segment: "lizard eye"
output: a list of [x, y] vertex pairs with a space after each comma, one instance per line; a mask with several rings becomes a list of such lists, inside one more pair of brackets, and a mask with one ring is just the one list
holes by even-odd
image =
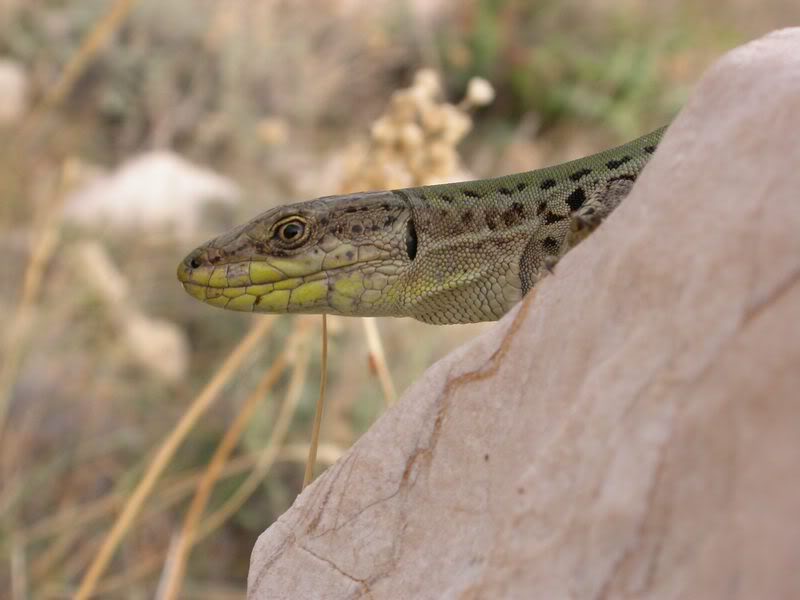
[[294, 247], [298, 246], [304, 242], [308, 236], [308, 230], [305, 220], [295, 216], [278, 223], [275, 228], [274, 238], [282, 245], [290, 247]]

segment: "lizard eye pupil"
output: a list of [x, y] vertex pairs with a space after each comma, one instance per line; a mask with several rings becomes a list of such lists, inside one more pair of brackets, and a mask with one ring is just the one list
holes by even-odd
[[285, 242], [292, 242], [296, 241], [302, 237], [305, 231], [305, 226], [302, 222], [296, 221], [290, 221], [280, 226], [277, 232], [280, 239]]

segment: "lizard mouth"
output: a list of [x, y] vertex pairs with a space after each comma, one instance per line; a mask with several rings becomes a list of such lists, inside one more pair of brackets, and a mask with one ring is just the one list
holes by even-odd
[[266, 261], [246, 260], [213, 265], [199, 262], [190, 255], [178, 265], [177, 276], [186, 292], [196, 299], [216, 307], [245, 312], [264, 312], [271, 313], [306, 312], [323, 303], [328, 293], [327, 273], [320, 271], [304, 275], [292, 276]]
[[288, 256], [266, 256], [262, 254], [237, 255], [232, 252], [221, 252], [214, 246], [207, 244], [190, 253], [177, 267], [177, 277], [189, 295], [212, 306], [245, 312], [284, 313], [327, 313], [343, 315], [391, 315], [396, 297], [392, 292], [390, 284], [400, 267], [395, 264], [385, 265], [385, 257], [380, 248], [340, 243], [329, 251], [314, 247], [308, 251]]

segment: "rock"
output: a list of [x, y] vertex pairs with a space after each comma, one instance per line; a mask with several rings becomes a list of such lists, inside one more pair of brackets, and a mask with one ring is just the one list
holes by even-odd
[[198, 235], [205, 210], [211, 205], [218, 205], [230, 211], [239, 199], [239, 188], [229, 179], [211, 171], [193, 164], [173, 152], [165, 151], [154, 151], [130, 159], [109, 175], [98, 177], [70, 196], [65, 206], [65, 217], [68, 221], [105, 230], [110, 227], [122, 231], [167, 233], [185, 240]]
[[435, 364], [361, 440], [298, 498], [294, 505], [259, 538], [251, 558], [249, 598], [471, 598], [799, 598], [800, 589], [800, 237], [800, 28], [777, 32], [729, 53], [705, 75], [627, 200], [596, 233], [567, 256], [524, 302], [484, 335]]

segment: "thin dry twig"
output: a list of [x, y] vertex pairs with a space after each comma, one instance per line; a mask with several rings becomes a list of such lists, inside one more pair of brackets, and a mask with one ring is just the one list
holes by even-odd
[[[106, 579], [99, 583], [92, 594], [96, 598], [117, 597], [111, 595], [122, 590], [130, 592], [136, 581], [142, 580], [160, 567], [163, 557], [158, 554], [150, 554], [139, 559], [130, 569]], [[74, 590], [67, 588], [62, 584], [53, 582], [46, 585], [36, 592], [35, 598], [42, 600], [69, 599], [74, 599]]]
[[[130, 570], [102, 580], [95, 589], [94, 596], [99, 596], [148, 576], [163, 567], [163, 561], [167, 559], [167, 552], [156, 552], [148, 555], [144, 562], [135, 564]], [[171, 497], [141, 517], [142, 521], [153, 515], [161, 514], [173, 504], [183, 499], [195, 486], [206, 471], [179, 479], [168, 491]], [[201, 523], [193, 543], [197, 544], [221, 526], [239, 506], [231, 506], [233, 497]], [[284, 445], [278, 451], [277, 460], [306, 464], [309, 445], [301, 443]], [[266, 452], [261, 451], [236, 458], [225, 466], [225, 475], [230, 476], [238, 474], [252, 468]], [[323, 443], [318, 446], [318, 461], [328, 465], [332, 464], [342, 456], [344, 449], [332, 444]], [[36, 597], [73, 598], [74, 590], [59, 589], [52, 583], [36, 591]], [[59, 577], [61, 581], [70, 579], [74, 573], [79, 572], [84, 561], [79, 555], [76, 560], [71, 560], [69, 565], [62, 567]], [[80, 550], [95, 548], [99, 544], [92, 542], [85, 542]], [[247, 486], [251, 477], [247, 478], [240, 488]], [[239, 489], [233, 496], [239, 496]], [[286, 410], [293, 415], [294, 410]], [[273, 446], [271, 438], [269, 446]], [[242, 501], [247, 500], [248, 494]], [[289, 396], [287, 392], [287, 404]]]
[[[50, 543], [36, 558], [35, 562], [31, 564], [29, 569], [30, 575], [33, 581], [42, 581], [51, 568], [56, 564], [75, 547], [79, 544], [78, 538], [81, 532], [81, 528], [73, 525], [65, 530], [63, 534]], [[76, 512], [74, 507], [67, 512], [74, 514]]]
[[22, 125], [23, 136], [32, 129], [42, 116], [50, 111], [64, 100], [69, 94], [77, 81], [90, 63], [119, 28], [127, 17], [135, 4], [136, 0], [116, 0], [111, 6], [108, 12], [98, 21], [84, 38], [76, 52], [72, 55], [62, 71], [58, 80], [49, 90], [37, 107]]
[[236, 417], [225, 433], [197, 487], [195, 495], [187, 512], [182, 528], [169, 552], [169, 556], [159, 588], [158, 598], [162, 600], [174, 600], [179, 597], [190, 550], [194, 543], [197, 527], [216, 483], [228, 458], [235, 448], [251, 419], [254, 412], [266, 395], [274, 386], [286, 368], [295, 358], [295, 354], [307, 331], [307, 321], [300, 321], [287, 342], [285, 349], [274, 361], [254, 390], [245, 401]]
[[[264, 479], [272, 465], [282, 452], [289, 449], [283, 447], [292, 420], [299, 404], [305, 382], [305, 378], [309, 363], [310, 353], [309, 344], [303, 344], [298, 351], [298, 357], [287, 389], [286, 396], [276, 419], [268, 442], [258, 455], [257, 461], [245, 480], [223, 504], [206, 518], [200, 526], [198, 536], [203, 538], [226, 522], [248, 499]], [[338, 457], [331, 460], [331, 453], [327, 452], [324, 459], [327, 464], [332, 464]], [[304, 461], [308, 450], [304, 447], [302, 456], [295, 454], [298, 459]]]
[[[19, 304], [17, 318], [11, 322], [16, 323], [9, 345], [12, 350], [4, 361], [4, 367], [0, 373], [0, 440], [4, 428], [9, 392], [21, 358], [21, 348], [29, 326], [31, 308], [37, 297], [41, 284], [42, 274], [59, 239], [60, 210], [57, 204], [63, 200], [64, 194], [58, 194], [57, 202], [45, 209], [45, 227], [34, 248], [25, 276], [22, 296]], [[106, 15], [95, 24], [64, 68], [59, 79], [46, 95], [38, 107], [34, 110], [23, 124], [21, 137], [45, 114], [51, 110], [67, 96], [86, 67], [102, 48], [107, 41], [118, 29], [133, 7], [136, 0], [116, 0]]]
[[[258, 474], [255, 470], [224, 504], [201, 523], [193, 543], [196, 544], [203, 540], [224, 524], [247, 499], [266, 473], [259, 477], [254, 476]], [[205, 473], [205, 469], [202, 473], [193, 473], [182, 478], [171, 485], [158, 503], [144, 512], [139, 520], [143, 522], [148, 519], [162, 514], [172, 506], [186, 497], [191, 491], [196, 489], [197, 483]], [[71, 554], [68, 562], [62, 565], [59, 571], [58, 580], [69, 580], [82, 571], [94, 551], [99, 545], [99, 539], [85, 539], [75, 553]], [[265, 452], [261, 451], [238, 457], [225, 466], [224, 477], [236, 475], [256, 467]], [[301, 443], [287, 445], [278, 449], [276, 461], [299, 463], [306, 464], [309, 445]], [[320, 444], [318, 451], [318, 461], [327, 465], [334, 464], [341, 456], [345, 450], [333, 444]], [[148, 564], [152, 565], [146, 572], [139, 569], [138, 563], [133, 568], [138, 573], [137, 577], [145, 577], [162, 566], [166, 556], [165, 551], [148, 554]], [[72, 597], [74, 592], [58, 591], [51, 584], [35, 591], [37, 597], [45, 595], [44, 590], [51, 596]], [[100, 581], [93, 595], [102, 595], [108, 583], [119, 578], [116, 576]], [[31, 580], [41, 584], [45, 583], [46, 572], [42, 569], [37, 569], [41, 576], [31, 575]], [[92, 520], [100, 518], [116, 506], [102, 506], [102, 514], [96, 514]], [[75, 528], [81, 531], [87, 529], [78, 523]], [[265, 450], [274, 445], [271, 438], [269, 446]], [[294, 409], [287, 411], [293, 416]], [[251, 487], [254, 480], [255, 484], [251, 490], [246, 489]], [[34, 571], [33, 565], [29, 571]]]
[[[61, 534], [71, 535], [71, 530], [86, 531], [91, 524], [105, 517], [124, 503], [126, 497], [118, 493], [111, 493], [91, 502], [62, 510], [55, 514], [45, 517], [20, 532], [19, 540], [27, 545]], [[266, 465], [268, 469], [273, 462], [285, 462], [306, 463], [309, 445], [298, 443], [285, 445], [277, 444], [273, 451], [271, 443], [281, 437], [275, 432], [264, 449], [239, 456], [228, 462], [223, 470], [222, 477], [230, 477], [247, 471], [251, 472], [246, 480], [228, 500], [205, 520], [200, 531], [210, 529], [211, 522], [239, 493], [239, 489], [245, 488], [251, 476], [257, 475]], [[156, 501], [143, 514], [142, 519], [161, 513], [182, 500], [195, 488], [205, 472], [196, 470], [180, 476], [169, 482]], [[333, 464], [342, 454], [344, 450], [334, 444], [320, 444], [318, 451], [318, 461], [325, 464]], [[293, 382], [296, 378], [293, 373], [285, 403], [294, 407], [302, 389], [294, 391]], [[32, 575], [44, 577], [48, 569], [34, 564], [31, 568]], [[277, 426], [285, 421], [282, 411], [276, 420], [274, 431], [282, 430]], [[256, 485], [264, 478], [262, 473], [257, 479]], [[305, 373], [306, 364], [300, 374]], [[293, 409], [288, 416], [295, 414]]]
[[328, 347], [327, 324], [327, 315], [322, 314], [322, 352], [321, 369], [320, 390], [315, 412], [308, 458], [304, 475], [303, 488], [307, 487], [313, 478], [313, 473], [316, 460], [319, 438], [327, 381], [327, 363]]
[[274, 322], [274, 317], [257, 319], [255, 326], [230, 354], [164, 441], [111, 529], [81, 582], [75, 600], [86, 600], [91, 596], [114, 551], [140, 511], [145, 500], [152, 491], [155, 484], [179, 446], [200, 418], [210, 406], [224, 386], [254, 349], [256, 345], [270, 330]]
[[29, 590], [26, 563], [26, 558], [24, 545], [20, 543], [18, 539], [12, 537], [11, 544], [10, 562], [11, 596], [12, 600], [22, 600], [29, 597]]
[[372, 364], [374, 367], [382, 389], [386, 406], [391, 406], [396, 400], [397, 396], [396, 389], [392, 380], [379, 332], [374, 318], [368, 317], [362, 320]]
[[162, 556], [158, 555], [143, 556], [128, 570], [120, 574], [104, 579], [98, 586], [94, 595], [99, 598], [107, 598], [112, 594], [130, 590], [133, 583], [146, 577], [160, 567], [162, 560]]
[[[15, 315], [11, 320], [6, 345], [5, 357], [0, 368], [0, 442], [3, 439], [10, 396], [19, 368], [24, 356], [34, 317], [35, 307], [41, 294], [45, 272], [61, 237], [61, 207], [74, 180], [73, 162], [68, 161], [63, 164], [53, 199], [42, 208], [38, 233], [34, 235], [30, 258], [23, 276], [23, 283]], [[2, 459], [7, 470], [14, 462], [14, 454], [12, 450], [16, 445], [3, 445], [8, 451]]]

